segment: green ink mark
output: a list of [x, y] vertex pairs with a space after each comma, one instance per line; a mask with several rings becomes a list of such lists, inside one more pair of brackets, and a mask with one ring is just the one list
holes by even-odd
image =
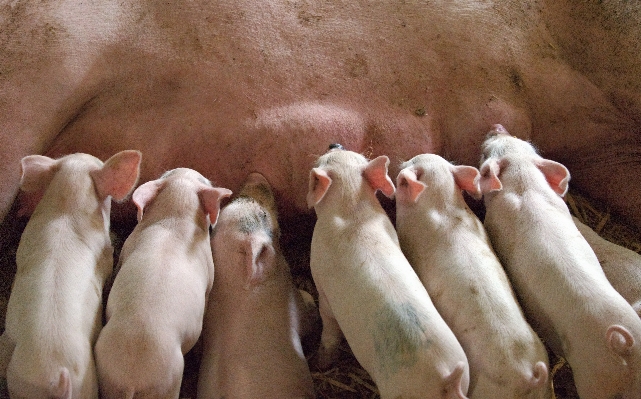
[[412, 304], [407, 303], [398, 305], [392, 304], [386, 304], [375, 316], [374, 345], [381, 371], [386, 377], [395, 374], [402, 368], [408, 368], [414, 365], [418, 360], [420, 351], [425, 350], [432, 344], [426, 336], [426, 323], [427, 315], [419, 313]]

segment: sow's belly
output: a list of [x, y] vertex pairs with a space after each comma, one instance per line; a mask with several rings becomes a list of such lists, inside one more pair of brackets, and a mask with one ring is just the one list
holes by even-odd
[[[595, 134], [615, 140], [620, 134], [604, 127], [616, 114], [596, 87], [564, 63], [558, 49], [543, 32], [545, 24], [539, 16], [508, 25], [485, 9], [435, 6], [430, 3], [366, 3], [362, 4], [275, 2], [256, 7], [254, 2], [193, 2], [177, 7], [165, 2], [150, 3], [127, 9], [110, 25], [111, 31], [90, 43], [77, 42], [69, 64], [88, 66], [74, 77], [88, 100], [68, 115], [66, 124], [45, 153], [53, 156], [76, 151], [89, 152], [103, 159], [124, 148], [143, 151], [142, 182], [157, 177], [165, 170], [180, 166], [195, 168], [221, 186], [237, 191], [248, 172], [262, 172], [273, 186], [281, 209], [304, 211], [309, 169], [331, 142], [339, 142], [347, 148], [373, 156], [385, 154], [391, 158], [390, 174], [394, 179], [398, 164], [421, 152], [436, 152], [457, 163], [477, 165], [481, 140], [493, 124], [500, 123], [519, 138], [534, 138], [542, 150], [561, 148], [570, 153], [585, 142], [575, 139], [579, 133], [594, 140]], [[69, 26], [67, 32], [71, 38], [76, 27]]]
[[351, 104], [344, 99], [319, 101], [305, 100], [276, 105], [272, 102], [263, 106], [245, 101], [223, 103], [223, 99], [212, 98], [209, 102], [202, 100], [138, 112], [124, 109], [112, 116], [93, 115], [89, 109], [62, 132], [46, 155], [55, 156], [75, 152], [89, 152], [104, 160], [121, 149], [139, 149], [143, 155], [140, 183], [156, 178], [165, 171], [177, 167], [189, 167], [199, 171], [216, 185], [238, 191], [247, 175], [256, 171], [262, 173], [273, 186], [281, 211], [299, 213], [307, 211], [306, 197], [309, 173], [316, 159], [326, 151], [331, 143], [340, 143], [346, 148], [373, 157], [383, 154], [390, 157], [390, 175], [394, 180], [400, 163], [419, 153], [426, 152], [441, 152], [442, 146], [439, 131], [432, 126], [430, 116], [383, 105], [371, 98], [368, 102], [373, 109], [367, 110], [355, 102]]

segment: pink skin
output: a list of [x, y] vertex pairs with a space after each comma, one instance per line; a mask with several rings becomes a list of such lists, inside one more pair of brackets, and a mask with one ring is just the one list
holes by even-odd
[[[388, 154], [394, 176], [399, 162], [420, 153], [436, 153], [460, 164], [477, 164], [479, 146], [489, 126], [499, 121], [519, 137], [533, 140], [543, 153], [569, 166], [575, 187], [604, 202], [641, 228], [641, 203], [639, 123], [641, 119], [641, 24], [636, 23], [640, 11], [621, 1], [575, 6], [574, 2], [553, 0], [510, 2], [410, 2], [399, 5], [393, 2], [269, 2], [257, 7], [255, 1], [200, 0], [186, 3], [108, 0], [99, 2], [62, 1], [47, 3], [29, 0], [0, 9], [0, 32], [5, 32], [0, 57], [0, 217], [4, 218], [18, 193], [20, 157], [30, 154], [58, 155], [82, 151], [104, 158], [120, 149], [137, 148], [146, 156], [140, 180], [149, 181], [167, 169], [185, 165], [215, 177], [219, 185], [236, 190], [249, 172], [260, 171], [273, 187], [283, 218], [304, 213], [307, 171], [330, 142], [341, 142], [348, 148], [373, 156]], [[133, 220], [134, 207], [130, 204], [115, 214]]]
[[506, 275], [491, 247], [483, 225], [465, 204], [462, 189], [474, 196], [480, 196], [478, 170], [470, 166], [453, 165], [437, 155], [423, 153], [400, 165], [402, 169], [397, 178], [396, 209], [396, 227], [402, 249], [430, 295], [436, 308], [456, 336], [466, 353], [470, 366], [470, 385], [468, 396], [473, 399], [526, 399], [552, 398], [552, 393], [548, 378], [549, 365], [546, 350], [539, 338], [526, 321]]
[[311, 272], [319, 294], [319, 309], [323, 325], [317, 360], [320, 367], [328, 367], [336, 356], [337, 347], [344, 336], [358, 361], [371, 375], [377, 386], [383, 399], [400, 397], [465, 398], [469, 383], [469, 371], [466, 356], [455, 336], [436, 310], [424, 287], [401, 251], [394, 227], [379, 203], [375, 193], [379, 189], [387, 196], [392, 196], [396, 190], [387, 173], [388, 158], [384, 156], [369, 161], [360, 154], [344, 150], [333, 150], [320, 157], [310, 173], [308, 203], [316, 211], [317, 219], [312, 240], [310, 259]]
[[138, 178], [141, 156], [138, 151], [124, 151], [115, 155], [104, 163], [91, 155], [73, 154], [57, 160], [41, 156], [29, 156], [22, 160], [21, 189], [31, 191], [40, 191], [42, 198], [23, 233], [16, 256], [17, 272], [8, 304], [4, 334], [0, 338], [0, 375], [6, 375], [10, 397], [85, 399], [98, 397], [98, 384], [92, 349], [102, 325], [102, 288], [113, 269], [113, 251], [109, 235], [111, 197], [121, 201], [133, 190]]
[[301, 295], [293, 284], [289, 268], [280, 250], [278, 242], [280, 235], [274, 199], [269, 185], [261, 174], [251, 174], [239, 193], [240, 197], [222, 209], [211, 242], [216, 272], [214, 285], [208, 301], [203, 330], [203, 351], [198, 383], [198, 398], [209, 399], [234, 398], [315, 398], [313, 382], [301, 344], [301, 336], [312, 327], [310, 315], [319, 315], [310, 296], [311, 307], [305, 304]]
[[562, 198], [566, 193], [570, 175], [563, 165], [540, 157], [529, 144], [495, 129], [484, 143], [480, 185], [483, 192], [486, 208], [485, 226], [494, 248], [508, 274], [526, 315], [535, 330], [554, 352], [566, 358], [571, 367], [579, 396], [583, 399], [619, 398], [626, 399], [641, 399], [641, 321], [633, 309], [609, 283], [594, 253], [575, 225]]
[[102, 397], [106, 399], [126, 397], [165, 398], [178, 398], [184, 366], [183, 355], [193, 347], [201, 333], [205, 303], [214, 279], [214, 268], [209, 241], [209, 226], [216, 223], [221, 199], [232, 194], [228, 189], [214, 187], [197, 172], [186, 168], [179, 168], [166, 173], [159, 179], [145, 183], [134, 191], [133, 200], [139, 209], [139, 223], [124, 243], [120, 258], [120, 267], [109, 295], [106, 312], [107, 322], [100, 334], [95, 346], [95, 355]]

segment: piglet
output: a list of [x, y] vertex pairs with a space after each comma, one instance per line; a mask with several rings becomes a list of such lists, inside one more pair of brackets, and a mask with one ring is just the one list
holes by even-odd
[[596, 255], [607, 278], [612, 285], [631, 305], [637, 314], [641, 316], [641, 257], [638, 253], [611, 242], [601, 237], [592, 229], [579, 221], [577, 218], [573, 217], [574, 222], [578, 229], [589, 244]]
[[138, 208], [138, 224], [124, 243], [119, 262], [120, 267], [108, 297], [106, 312], [107, 321], [95, 344], [95, 354], [102, 398], [178, 398], [184, 365], [183, 355], [193, 347], [201, 332], [206, 300], [214, 279], [214, 268], [209, 241], [209, 226], [216, 223], [221, 199], [232, 194], [228, 189], [214, 187], [198, 172], [184, 167], [166, 172], [160, 179], [145, 183], [134, 191], [133, 200]]
[[319, 367], [327, 366], [334, 358], [343, 333], [356, 358], [377, 384], [382, 398], [464, 398], [469, 385], [469, 371], [466, 355], [453, 333], [436, 310], [425, 288], [401, 251], [394, 227], [378, 201], [375, 192], [380, 189], [388, 197], [394, 194], [395, 188], [387, 173], [388, 157], [381, 156], [371, 161], [359, 154], [350, 151], [335, 149], [320, 157], [311, 172], [307, 199], [309, 206], [315, 208], [317, 219], [312, 238], [310, 267], [319, 295], [319, 305], [323, 326], [318, 357]]
[[550, 398], [552, 393], [548, 378], [549, 365], [545, 348], [539, 338], [526, 321], [516, 299], [506, 275], [491, 246], [483, 225], [466, 204], [462, 194], [463, 189], [475, 197], [480, 197], [478, 169], [470, 166], [453, 165], [436, 154], [422, 154], [402, 164], [397, 180], [396, 209], [396, 225], [401, 248], [432, 298], [437, 309], [459, 340], [468, 358], [470, 369], [470, 385], [468, 397], [478, 399], [493, 399]]
[[582, 399], [641, 399], [641, 321], [633, 309], [609, 283], [593, 251], [577, 229], [562, 198], [566, 193], [570, 176], [568, 170], [561, 164], [541, 157], [529, 143], [509, 135], [502, 126], [497, 125], [483, 144], [483, 157], [480, 186], [484, 195], [486, 210], [485, 225], [493, 245], [512, 282], [527, 317], [534, 328], [555, 353], [566, 358], [572, 369], [578, 393]]
[[138, 151], [124, 151], [114, 155], [104, 163], [91, 155], [77, 153], [57, 159], [36, 155], [28, 156], [22, 159], [21, 189], [26, 192], [42, 192], [42, 196], [22, 234], [16, 257], [17, 271], [7, 309], [5, 333], [0, 337], [0, 351], [6, 359], [0, 359], [0, 373], [6, 374], [9, 393], [12, 398], [72, 398], [85, 399], [98, 397], [98, 384], [92, 349], [102, 325], [102, 288], [113, 269], [113, 250], [109, 235], [111, 199], [119, 201], [127, 197], [136, 184], [139, 174], [141, 155]]
[[207, 307], [203, 332], [203, 352], [198, 384], [198, 398], [214, 399], [227, 398], [315, 398], [313, 382], [301, 344], [302, 320], [307, 320], [305, 313], [308, 309], [292, 280], [289, 267], [282, 254], [278, 242], [280, 234], [274, 198], [269, 184], [262, 175], [255, 173], [249, 176], [238, 196], [221, 211], [211, 242], [216, 271], [216, 277]]

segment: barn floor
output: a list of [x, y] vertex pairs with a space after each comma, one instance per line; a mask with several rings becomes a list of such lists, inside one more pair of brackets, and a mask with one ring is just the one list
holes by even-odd
[[[351, 353], [348, 346], [344, 343], [341, 348], [343, 353], [339, 362], [332, 369], [322, 372], [311, 368], [318, 398], [379, 398], [376, 387], [368, 375], [359, 365]], [[641, 253], [640, 235], [611, 217], [607, 209], [602, 208], [575, 193], [570, 193], [567, 198], [568, 205], [574, 215], [607, 239]], [[295, 226], [290, 233], [284, 228], [282, 243], [284, 252], [290, 263], [297, 285], [317, 296], [308, 269], [310, 236], [298, 234], [302, 231], [310, 232], [314, 222], [310, 216], [280, 222], [285, 226]], [[0, 228], [0, 331], [4, 331], [4, 324], [6, 309], [15, 268], [15, 253], [18, 245], [20, 233], [27, 221], [9, 217]], [[557, 399], [578, 399], [573, 383], [571, 370], [564, 360], [551, 354], [550, 359], [553, 375], [552, 381]], [[181, 398], [195, 398], [198, 366], [198, 344], [187, 356]], [[132, 226], [113, 226], [116, 255]], [[309, 360], [312, 358], [320, 337], [320, 324], [316, 332], [303, 343]], [[5, 379], [0, 377], [0, 399], [8, 398]]]

